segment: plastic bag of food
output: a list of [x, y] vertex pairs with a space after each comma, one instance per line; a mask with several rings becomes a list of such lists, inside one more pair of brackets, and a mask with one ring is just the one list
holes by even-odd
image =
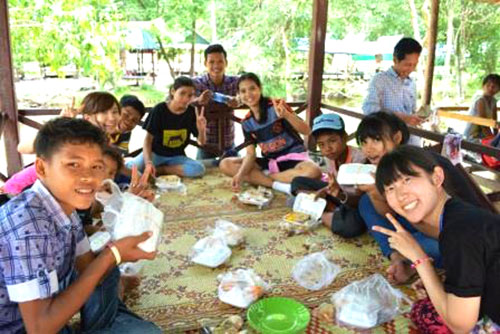
[[220, 300], [225, 303], [241, 308], [246, 308], [255, 301], [259, 299], [270, 287], [251, 269], [238, 269], [234, 271], [219, 275], [218, 279], [220, 282], [218, 289], [218, 295]]
[[319, 290], [331, 284], [334, 279], [341, 271], [340, 267], [328, 260], [323, 252], [316, 252], [318, 253], [313, 253], [306, 256], [295, 265], [292, 272], [292, 276], [299, 285], [310, 290]]
[[155, 185], [160, 192], [175, 192], [180, 193], [184, 195], [187, 193], [187, 188], [182, 182], [180, 177], [175, 175], [162, 175], [164, 176], [160, 176], [155, 179]]
[[237, 195], [238, 198], [242, 203], [254, 205], [258, 206], [260, 210], [261, 209], [267, 207], [268, 207], [273, 197], [273, 194], [271, 190], [261, 186], [257, 188], [252, 188], [241, 193]]
[[407, 297], [400, 291], [392, 287], [382, 275], [375, 274], [362, 280], [353, 282], [332, 295], [332, 301], [336, 309], [336, 320], [338, 324], [346, 325], [365, 329], [374, 327], [391, 320], [401, 311], [403, 299], [408, 301]]
[[243, 242], [244, 238], [243, 229], [239, 226], [227, 220], [217, 219], [215, 222], [215, 228], [211, 229], [212, 235], [223, 238], [227, 244], [227, 245], [232, 247], [237, 245]]
[[109, 191], [101, 191], [96, 194], [96, 199], [103, 204], [104, 208], [102, 215], [102, 220], [105, 228], [111, 234], [112, 240], [118, 240], [130, 236], [136, 236], [148, 231], [153, 232], [152, 236], [145, 241], [139, 244], [139, 247], [146, 252], [151, 252], [156, 251], [159, 242], [161, 229], [163, 222], [163, 213], [159, 210], [150, 202], [142, 198], [128, 192], [121, 192], [118, 186], [111, 180], [104, 180], [104, 185]]
[[283, 217], [283, 221], [280, 223], [280, 227], [286, 230], [291, 235], [304, 233], [313, 229], [321, 225], [321, 217], [326, 206], [326, 200], [322, 198], [315, 199], [315, 195], [313, 194], [299, 193], [294, 201], [293, 212], [287, 214]]
[[210, 236], [202, 239], [198, 240], [192, 248], [191, 253], [191, 261], [198, 264], [213, 268], [215, 268], [224, 263], [231, 255], [231, 251], [222, 237], [218, 236]]

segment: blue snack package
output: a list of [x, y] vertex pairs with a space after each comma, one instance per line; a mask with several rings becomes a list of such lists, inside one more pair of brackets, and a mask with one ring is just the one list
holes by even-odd
[[213, 92], [213, 98], [212, 96], [213, 101], [224, 104], [228, 104], [227, 103], [231, 97], [230, 96], [215, 92], [214, 94]]

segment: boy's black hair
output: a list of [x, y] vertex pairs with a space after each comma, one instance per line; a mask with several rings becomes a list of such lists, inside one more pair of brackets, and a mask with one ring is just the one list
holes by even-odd
[[209, 54], [214, 53], [221, 53], [223, 54], [226, 61], [227, 61], [227, 53], [221, 44], [212, 44], [207, 47], [204, 52], [204, 58], [206, 63]]
[[85, 96], [82, 102], [82, 109], [81, 113], [85, 115], [91, 115], [99, 113], [104, 112], [110, 109], [115, 105], [118, 109], [118, 112], [121, 113], [120, 104], [116, 98], [111, 94], [107, 92], [102, 92], [96, 91], [98, 92], [92, 92]]
[[171, 87], [174, 90], [176, 90], [184, 86], [196, 88], [195, 87], [194, 81], [190, 78], [186, 76], [178, 76], [174, 81], [174, 82]]
[[54, 153], [58, 151], [62, 145], [66, 143], [77, 144], [95, 144], [103, 149], [107, 142], [106, 134], [103, 131], [86, 120], [73, 118], [61, 117], [48, 121], [39, 131], [35, 139], [34, 146], [37, 157], [41, 157], [46, 159], [50, 159]]
[[426, 151], [422, 148], [410, 145], [403, 145], [396, 148], [392, 151], [384, 155], [377, 166], [376, 175], [376, 184], [378, 191], [382, 194], [384, 194], [384, 187], [393, 183], [403, 176], [405, 175], [412, 176], [418, 176], [419, 174], [414, 168], [415, 166], [420, 168], [430, 175], [434, 172], [434, 168], [439, 165], [430, 152]]
[[141, 118], [144, 116], [145, 112], [145, 107], [142, 101], [140, 101], [138, 97], [134, 95], [125, 95], [120, 99], [120, 103], [121, 107], [131, 107], [137, 111], [138, 112], [139, 112]]
[[262, 90], [262, 85], [260, 80], [258, 76], [255, 74], [251, 72], [247, 72], [242, 74], [241, 74], [237, 82], [237, 89], [239, 92], [239, 87], [241, 83], [242, 82], [246, 80], [250, 80], [254, 82], [260, 89], [261, 91], [261, 96], [259, 102], [259, 112], [260, 118], [258, 122], [261, 123], [265, 123], [267, 120], [267, 108], [270, 101], [268, 97], [264, 97]]
[[486, 85], [487, 83], [491, 81], [493, 84], [497, 85], [498, 88], [500, 88], [500, 75], [496, 74], [489, 74], [483, 79], [482, 86]]
[[120, 152], [115, 148], [111, 146], [107, 145], [104, 148], [103, 152], [103, 156], [107, 156], [111, 158], [117, 165], [117, 172], [118, 172], [122, 169], [124, 165], [124, 161], [122, 156]]
[[322, 129], [318, 130], [313, 133], [312, 134], [315, 139], [317, 139], [319, 136], [327, 134], [334, 134], [338, 135], [342, 138], [345, 136], [347, 136], [347, 133], [344, 128], [344, 130], [325, 129]]
[[411, 54], [415, 53], [420, 54], [422, 51], [422, 47], [419, 42], [412, 38], [407, 37], [403, 37], [395, 46], [393, 56], [399, 61], [403, 60], [406, 56], [407, 54]]
[[183, 87], [191, 87], [196, 89], [196, 87], [193, 80], [190, 78], [186, 76], [180, 76], [176, 78], [170, 88], [169, 94], [170, 100], [173, 97], [172, 90], [175, 91], [180, 88]]
[[359, 146], [366, 138], [381, 139], [386, 136], [393, 137], [399, 130], [402, 135], [402, 140], [400, 144], [406, 144], [410, 136], [407, 125], [397, 116], [391, 113], [381, 111], [367, 115], [363, 118], [358, 127], [356, 133], [356, 140]]

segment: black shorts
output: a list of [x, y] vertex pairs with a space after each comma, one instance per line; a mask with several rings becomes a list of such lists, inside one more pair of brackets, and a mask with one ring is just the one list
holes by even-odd
[[[296, 168], [294, 167], [303, 161], [301, 160], [288, 160], [284, 161], [278, 162], [278, 167], [280, 172], [287, 171], [285, 170]], [[268, 170], [269, 168], [269, 159], [265, 158], [256, 158], [256, 162], [259, 167], [264, 170]]]

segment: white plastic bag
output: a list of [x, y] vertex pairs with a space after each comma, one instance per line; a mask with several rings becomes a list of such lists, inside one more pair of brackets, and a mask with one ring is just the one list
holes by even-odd
[[332, 295], [331, 299], [336, 309], [336, 317], [337, 323], [365, 329], [374, 327], [391, 320], [401, 311], [403, 300], [408, 300], [406, 296], [400, 291], [392, 287], [382, 275], [375, 274], [362, 280], [353, 282]]
[[142, 198], [128, 192], [121, 192], [118, 186], [111, 180], [105, 180], [104, 184], [109, 186], [111, 193], [103, 191], [96, 194], [96, 199], [103, 204], [104, 208], [102, 219], [104, 225], [106, 229], [111, 235], [113, 240], [117, 240], [129, 236], [136, 236], [148, 231], [153, 233], [151, 237], [145, 241], [139, 244], [139, 247], [146, 252], [151, 252], [156, 251], [159, 242], [161, 229], [163, 222], [163, 213], [159, 210], [151, 203]]
[[323, 252], [316, 252], [318, 253], [313, 253], [306, 256], [295, 265], [292, 272], [292, 276], [299, 285], [310, 290], [319, 290], [331, 284], [332, 282], [341, 270], [340, 267], [328, 260]]
[[111, 236], [109, 232], [105, 231], [97, 231], [89, 237], [90, 246], [91, 250], [93, 253], [97, 253], [103, 250], [107, 243], [108, 244], [111, 240]]
[[220, 237], [224, 239], [228, 246], [236, 246], [244, 241], [243, 229], [239, 226], [229, 221], [221, 219], [217, 219], [215, 222], [215, 227], [212, 231], [212, 236]]
[[259, 299], [269, 288], [269, 285], [264, 282], [252, 269], [238, 269], [234, 271], [219, 275], [218, 279], [220, 282], [218, 289], [218, 295], [220, 300], [225, 303], [241, 308], [246, 308], [255, 301]]
[[213, 268], [217, 267], [224, 263], [231, 255], [231, 251], [222, 237], [216, 236], [210, 236], [199, 240], [193, 247], [191, 253], [191, 261], [198, 264]]

